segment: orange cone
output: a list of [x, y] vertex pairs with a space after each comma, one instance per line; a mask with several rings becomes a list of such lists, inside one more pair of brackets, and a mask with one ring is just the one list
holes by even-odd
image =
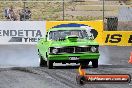
[[129, 61], [127, 62], [131, 64], [132, 64], [132, 52], [131, 52]]

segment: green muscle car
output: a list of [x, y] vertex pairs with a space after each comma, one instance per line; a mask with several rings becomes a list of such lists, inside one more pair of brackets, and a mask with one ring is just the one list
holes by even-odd
[[37, 45], [39, 57], [40, 57], [40, 65], [41, 67], [46, 66], [48, 66], [49, 69], [53, 68], [53, 63], [63, 63], [61, 64], [70, 63], [79, 63], [83, 66], [85, 67], [88, 66], [88, 65], [91, 60], [93, 68], [97, 68], [98, 66], [98, 60], [100, 55], [98, 50], [99, 46], [98, 43], [89, 36], [88, 36], [87, 32], [85, 28], [75, 27], [67, 27], [63, 28], [53, 28], [47, 31], [45, 38], [40, 39]]

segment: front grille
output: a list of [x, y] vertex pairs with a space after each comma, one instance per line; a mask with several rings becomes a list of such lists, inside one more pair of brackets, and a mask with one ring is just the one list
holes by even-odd
[[90, 47], [76, 47], [76, 52], [89, 52], [90, 51]]
[[58, 49], [58, 53], [75, 53], [88, 52], [90, 51], [90, 47], [88, 46], [84, 47], [80, 47], [75, 46], [71, 47], [66, 47], [60, 48]]

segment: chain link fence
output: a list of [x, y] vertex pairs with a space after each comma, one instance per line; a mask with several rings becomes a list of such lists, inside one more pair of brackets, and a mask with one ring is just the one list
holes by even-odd
[[114, 1], [110, 0], [109, 1], [108, 0], [109, 4], [106, 3], [106, 0], [104, 2], [104, 22], [105, 26], [104, 24], [104, 29], [110, 31], [118, 31], [116, 30], [120, 31], [124, 30], [127, 31], [132, 30], [132, 0], [112, 0]]
[[103, 5], [102, 6], [102, 1], [83, 0], [24, 0], [26, 1], [22, 0], [5, 0], [2, 2], [1, 0], [0, 4], [1, 8], [0, 9], [0, 20], [6, 20], [4, 16], [4, 9], [6, 8], [10, 8], [10, 6], [13, 6], [13, 10], [14, 10], [16, 17], [17, 15], [17, 20], [21, 20], [19, 19], [20, 17], [19, 12], [23, 9], [27, 7], [31, 10], [31, 20], [36, 20], [34, 21], [43, 20], [50, 20], [54, 21], [63, 20], [78, 20], [82, 21], [93, 20], [102, 20], [103, 18], [102, 12], [103, 13], [102, 9]]
[[[16, 19], [16, 21], [20, 21], [22, 16], [23, 17], [23, 21], [29, 20], [32, 21], [45, 21], [43, 20], [52, 21], [59, 21], [63, 20], [70, 21], [80, 21], [99, 20], [103, 20], [104, 22], [104, 29], [107, 30], [111, 31], [116, 30], [132, 30], [132, 0], [1, 0], [0, 3], [0, 21], [4, 21], [8, 20], [5, 16], [5, 9], [13, 7], [13, 9]], [[22, 11], [24, 11], [28, 8], [28, 9], [31, 12], [30, 17], [27, 17], [25, 13], [23, 16], [22, 15]]]

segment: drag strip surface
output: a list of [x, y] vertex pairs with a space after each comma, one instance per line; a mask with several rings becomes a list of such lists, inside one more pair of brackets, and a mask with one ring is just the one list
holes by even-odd
[[[87, 84], [83, 86], [78, 85], [76, 82], [76, 77], [78, 73], [78, 66], [55, 66], [54, 69], [49, 69], [46, 67], [14, 67], [4, 68], [0, 68], [0, 88], [132, 88], [132, 82], [129, 84], [102, 84], [104, 83], [98, 84]], [[128, 61], [130, 56], [130, 52], [132, 49], [132, 47], [114, 47], [102, 46], [101, 48], [100, 46], [101, 55], [100, 60], [100, 64], [98, 68], [93, 68], [90, 66], [86, 69], [85, 69], [88, 74], [128, 74], [132, 75], [132, 65], [127, 63], [129, 62]], [[100, 65], [103, 64], [105, 65]]]
[[[76, 67], [63, 67], [63, 70], [61, 67], [61, 69], [56, 67], [56, 69], [49, 69], [45, 67], [12, 67], [14, 68], [10, 68], [0, 69], [0, 75], [1, 79], [0, 80], [0, 88], [18, 88], [19, 85], [19, 88], [37, 88], [63, 88], [61, 87], [68, 88], [111, 88], [112, 85], [112, 88], [131, 88], [132, 86], [129, 84], [87, 84], [83, 86], [78, 85], [76, 82], [76, 76], [78, 73], [78, 68]], [[131, 74], [132, 76], [132, 67], [131, 65], [127, 66], [121, 65], [100, 65], [99, 68], [94, 68], [88, 67], [86, 70], [87, 73], [92, 74], [127, 74]]]
[[[0, 80], [0, 88], [18, 88], [19, 85], [19, 88], [54, 88], [63, 88], [61, 87], [68, 88], [111, 88], [112, 85], [112, 88], [130, 88], [132, 87], [131, 84], [87, 84], [83, 86], [78, 85], [76, 82], [76, 77], [78, 73], [78, 69], [77, 67], [73, 68], [74, 67], [69, 67], [69, 69], [64, 67], [63, 69], [58, 68], [54, 69], [49, 69], [45, 67], [29, 67], [25, 68], [19, 67], [12, 67], [14, 68], [10, 68], [0, 69], [1, 70], [0, 75], [1, 79]], [[88, 67], [86, 70], [87, 73], [90, 74], [128, 74], [132, 75], [132, 67], [131, 65], [127, 66], [119, 65], [121, 66], [115, 65], [100, 65], [99, 68], [94, 68]]]

